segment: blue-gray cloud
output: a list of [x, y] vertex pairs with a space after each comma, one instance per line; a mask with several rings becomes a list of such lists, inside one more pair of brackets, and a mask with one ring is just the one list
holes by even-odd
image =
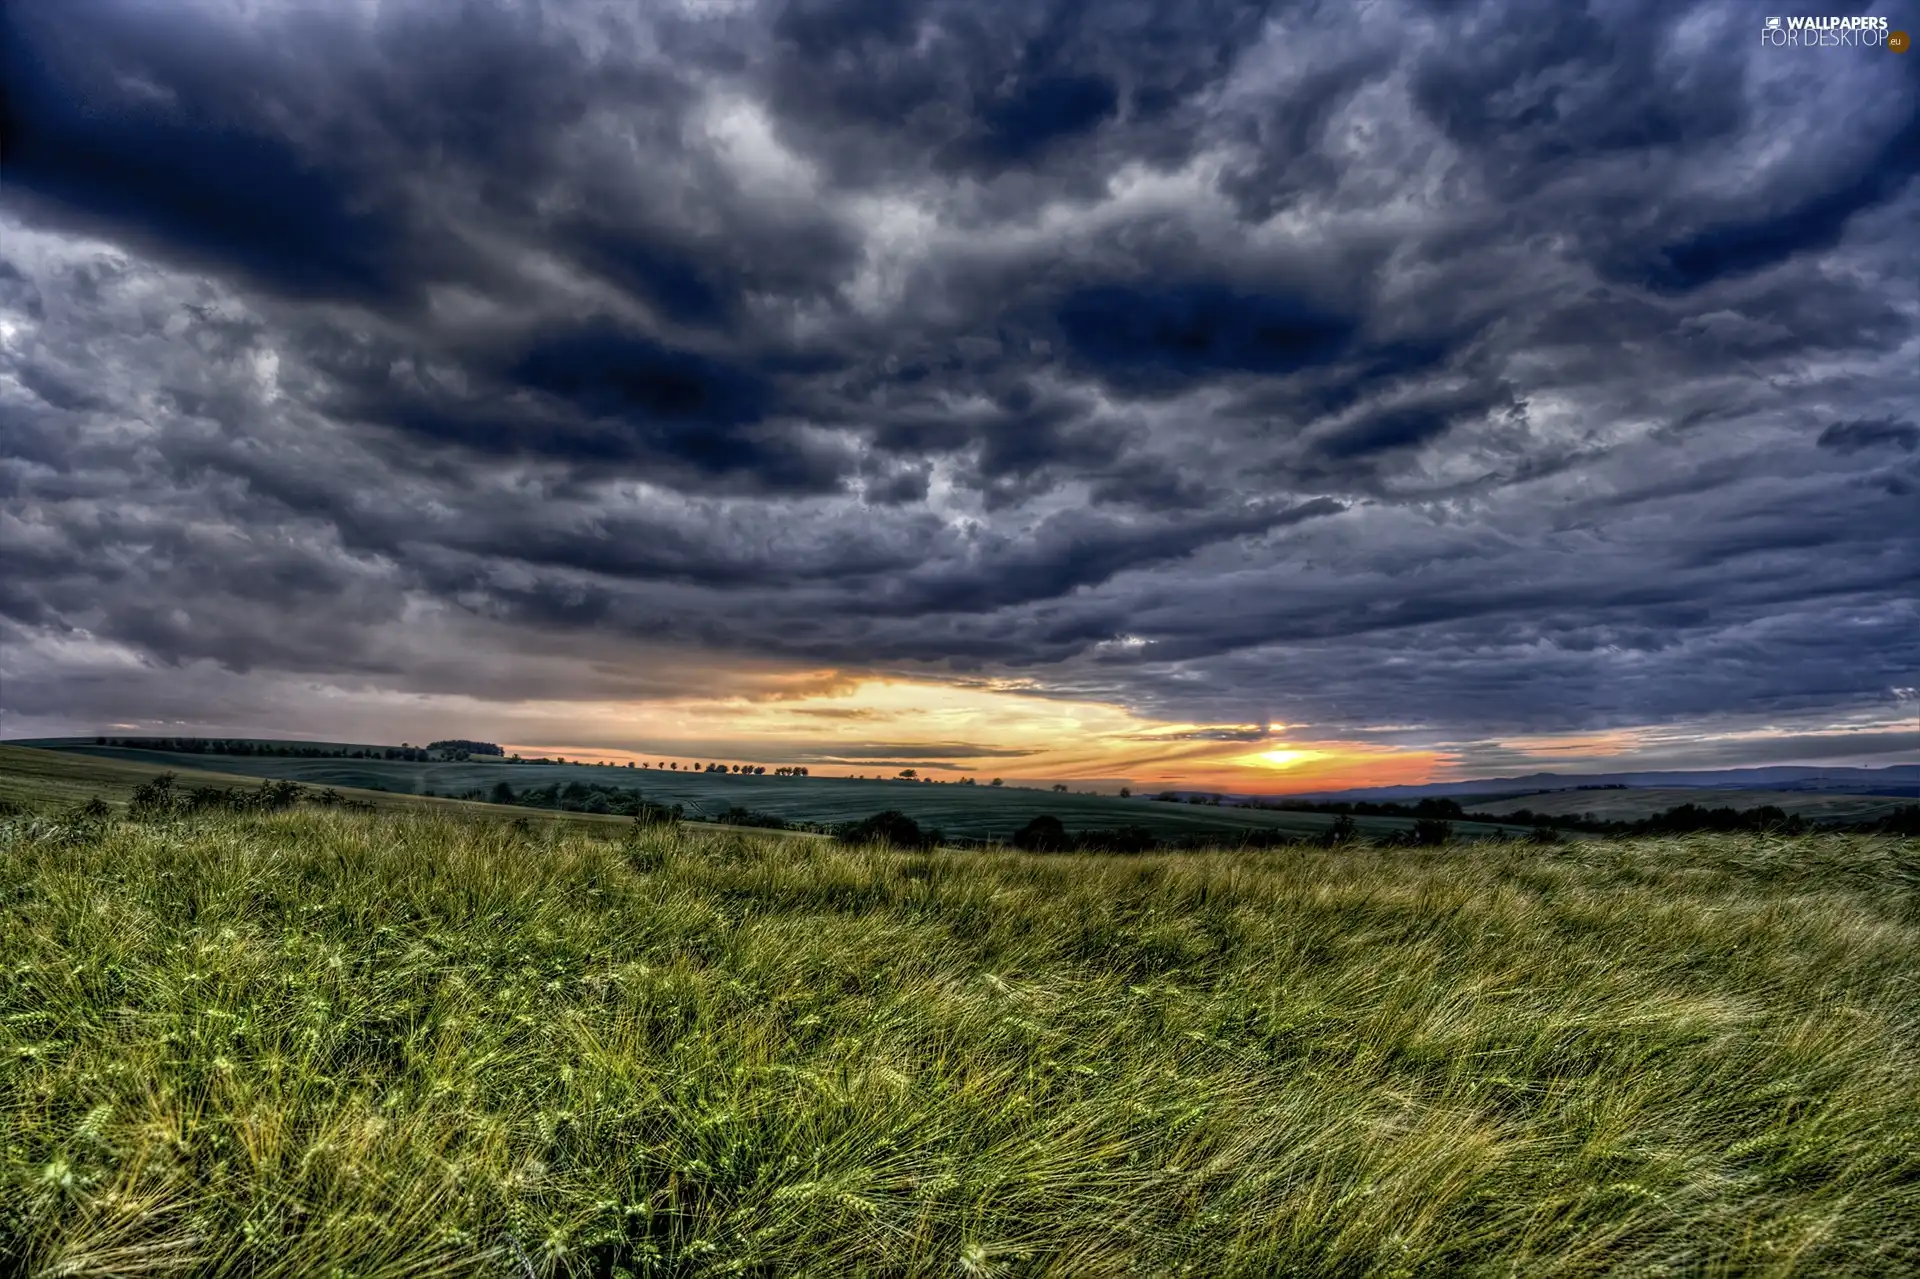
[[585, 4], [182, 7], [80, 0], [6, 9], [0, 43], [8, 94], [0, 262], [0, 620], [13, 653], [6, 709], [81, 723], [179, 711], [180, 672], [511, 698], [663, 696], [705, 684], [676, 656], [671, 679], [621, 666], [630, 653], [699, 652], [717, 670], [799, 665], [977, 677], [1016, 672], [1052, 694], [1110, 698], [1166, 718], [1233, 724], [1266, 717], [1336, 733], [1413, 724], [1433, 740], [1727, 717], [1871, 714], [1914, 685], [1920, 435], [1914, 426], [1920, 87], [1909, 61], [1869, 49], [1770, 50], [1748, 8], [1728, 3], [1206, 3], [1155, 7], [851, 1], [650, 7], [640, 18]]

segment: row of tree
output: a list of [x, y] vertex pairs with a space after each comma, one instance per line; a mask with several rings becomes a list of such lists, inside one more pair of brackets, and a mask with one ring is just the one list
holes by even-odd
[[1920, 835], [1920, 805], [1904, 805], [1879, 818], [1816, 824], [1772, 805], [1742, 810], [1727, 806], [1709, 808], [1689, 802], [1637, 820], [1607, 820], [1584, 816], [1537, 814], [1525, 808], [1506, 815], [1470, 814], [1476, 820], [1504, 822], [1620, 838], [1706, 833], [1766, 832], [1791, 835], [1815, 829], [1845, 832]]
[[[236, 739], [142, 737], [111, 737], [102, 735], [92, 739], [96, 746], [185, 754], [243, 757], [332, 758], [425, 762], [466, 757], [467, 752], [456, 753], [440, 749], [449, 744], [439, 743], [429, 747], [398, 746], [343, 746]], [[461, 743], [463, 747], [487, 743]]]
[[[165, 737], [115, 737], [100, 735], [92, 739], [96, 746], [187, 754], [308, 758], [339, 758], [407, 762], [462, 762], [477, 759], [496, 759], [532, 765], [557, 765], [569, 763], [565, 756], [522, 758], [518, 753], [509, 757], [499, 744], [468, 739], [442, 739], [417, 748], [406, 742], [398, 746], [353, 746], [237, 739]], [[773, 767], [759, 764], [706, 762], [649, 761], [627, 764], [623, 767], [666, 771], [788, 777], [809, 777], [809, 768], [797, 765]], [[601, 763], [599, 767], [622, 767], [611, 763]]]
[[[1317, 801], [1288, 799], [1247, 801], [1237, 806], [1272, 811], [1289, 811], [1358, 816], [1375, 816], [1448, 820], [1468, 817], [1458, 800], [1439, 797], [1427, 797], [1410, 804], [1381, 801]], [[1186, 802], [1219, 804], [1220, 795], [1186, 797]], [[1166, 792], [1154, 798], [1178, 803], [1182, 797], [1174, 792]]]
[[[1130, 824], [1115, 828], [1069, 831], [1055, 815], [1043, 814], [1032, 818], [1005, 841], [1017, 850], [1044, 853], [1107, 853], [1130, 854], [1238, 846], [1247, 850], [1305, 845], [1335, 846], [1359, 841], [1358, 827], [1350, 815], [1342, 815], [1319, 836], [1304, 837], [1298, 833], [1274, 830], [1251, 830], [1224, 837], [1221, 832], [1189, 834], [1162, 840], [1144, 825]], [[966, 838], [948, 839], [940, 830], [924, 828], [904, 813], [890, 809], [857, 822], [843, 823], [831, 832], [842, 842], [857, 844], [884, 843], [903, 848], [923, 848], [945, 843], [961, 846], [983, 846], [995, 841]], [[1451, 823], [1431, 818], [1417, 821], [1411, 829], [1389, 833], [1372, 841], [1383, 846], [1437, 846], [1452, 840]]]
[[[965, 777], [950, 780], [921, 776], [915, 768], [907, 768], [898, 771], [892, 778], [877, 776], [871, 780], [895, 780], [933, 784], [953, 784], [965, 786], [975, 786], [979, 784], [975, 778]], [[994, 778], [987, 784], [992, 787], [1000, 787], [1004, 785], [1004, 779]], [[868, 780], [864, 775], [855, 775], [853, 780]]]
[[552, 810], [631, 816], [644, 824], [674, 822], [684, 818], [684, 807], [678, 804], [665, 805], [645, 800], [637, 789], [602, 784], [574, 781], [516, 790], [503, 779], [488, 790], [472, 790], [464, 798], [500, 804]]
[[[1407, 818], [1429, 821], [1469, 820], [1506, 825], [1521, 825], [1614, 837], [1640, 837], [1709, 832], [1727, 833], [1757, 831], [1797, 834], [1816, 828], [1815, 823], [1771, 805], [1742, 810], [1726, 806], [1711, 808], [1688, 802], [1642, 818], [1609, 820], [1586, 814], [1545, 814], [1522, 809], [1507, 813], [1467, 811], [1458, 800], [1442, 797], [1424, 797], [1415, 802], [1278, 800], [1253, 803], [1246, 806], [1274, 810]], [[1883, 818], [1851, 823], [1821, 823], [1818, 828], [1865, 832], [1904, 833], [1920, 823], [1920, 806], [1907, 806]], [[1626, 790], [1621, 783], [1577, 787], [1581, 790]], [[1165, 792], [1155, 798], [1176, 801], [1183, 797]], [[1187, 802], [1202, 802], [1197, 795]]]

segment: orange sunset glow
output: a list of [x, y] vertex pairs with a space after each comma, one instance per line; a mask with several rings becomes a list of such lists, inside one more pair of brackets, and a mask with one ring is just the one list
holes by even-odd
[[[525, 755], [564, 754], [570, 759], [617, 763], [709, 758], [808, 763], [815, 776], [890, 774], [907, 765], [937, 780], [1003, 778], [1189, 788], [1250, 793], [1274, 793], [1422, 782], [1432, 777], [1441, 758], [1432, 751], [1395, 749], [1292, 734], [1285, 725], [1232, 725], [1149, 721], [1115, 705], [1049, 698], [1008, 686], [964, 686], [925, 681], [871, 679], [834, 692], [765, 698], [703, 698], [594, 707], [577, 714], [572, 740], [605, 740], [617, 733], [673, 745], [673, 749], [580, 748], [565, 741], [515, 742], [510, 749]], [[813, 686], [840, 687], [838, 681], [817, 679]], [[860, 748], [884, 742], [885, 753]]]

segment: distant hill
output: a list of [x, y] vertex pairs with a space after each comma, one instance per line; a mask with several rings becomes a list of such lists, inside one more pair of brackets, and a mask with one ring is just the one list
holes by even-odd
[[[827, 824], [861, 820], [884, 810], [900, 810], [922, 825], [956, 838], [1004, 839], [1038, 815], [1054, 816], [1071, 832], [1140, 825], [1162, 840], [1203, 837], [1229, 843], [1246, 834], [1273, 831], [1312, 839], [1333, 827], [1333, 815], [1205, 806], [1156, 804], [1143, 799], [1054, 792], [1022, 787], [992, 787], [836, 777], [784, 777], [487, 760], [444, 761], [353, 757], [335, 751], [316, 755], [183, 753], [91, 744], [90, 739], [69, 739], [57, 748], [0, 747], [21, 759], [36, 758], [42, 772], [59, 772], [55, 761], [122, 762], [153, 770], [218, 770], [229, 775], [290, 780], [313, 786], [398, 795], [482, 798], [503, 782], [515, 792], [577, 784], [629, 787], [653, 803], [682, 804], [693, 817], [717, 817], [735, 808], [788, 821]], [[1371, 837], [1412, 831], [1416, 822], [1410, 817], [1378, 816], [1359, 820], [1360, 832]], [[1525, 826], [1456, 821], [1452, 832], [1461, 839], [1528, 832]]]
[[1868, 823], [1887, 817], [1913, 803], [1908, 797], [1799, 790], [1741, 790], [1723, 787], [1623, 787], [1599, 789], [1564, 789], [1490, 801], [1467, 797], [1456, 800], [1472, 813], [1510, 816], [1523, 810], [1541, 816], [1588, 818], [1603, 821], [1639, 821], [1687, 804], [1710, 809], [1731, 808], [1744, 813], [1770, 806], [1818, 825]]
[[1475, 797], [1489, 802], [1548, 792], [1622, 787], [1822, 793], [1920, 798], [1920, 765], [1895, 765], [1880, 768], [1781, 766], [1721, 770], [1628, 772], [1595, 774], [1542, 773], [1447, 782], [1270, 795], [1176, 788], [1143, 792], [1155, 796], [1220, 798], [1223, 803], [1305, 801], [1395, 801], [1434, 797]]
[[1437, 796], [1512, 796], [1602, 786], [1821, 792], [1904, 797], [1920, 797], [1920, 765], [1897, 765], [1880, 768], [1823, 768], [1807, 766], [1776, 766], [1720, 770], [1623, 772], [1598, 774], [1565, 774], [1546, 772], [1524, 775], [1427, 784], [1366, 788], [1288, 797], [1304, 799], [1393, 800]]

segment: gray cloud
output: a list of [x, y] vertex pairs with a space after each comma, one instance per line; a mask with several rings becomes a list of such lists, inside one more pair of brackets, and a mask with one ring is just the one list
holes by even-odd
[[[80, 0], [3, 19], [12, 122], [0, 257], [0, 593], [6, 711], [52, 725], [186, 716], [226, 678], [296, 720], [331, 686], [526, 700], [669, 696], [783, 668], [835, 668], [954, 678], [1019, 672], [1047, 695], [1100, 697], [1173, 720], [1234, 724], [1265, 716], [1332, 734], [1414, 724], [1429, 742], [1744, 716], [1868, 713], [1915, 681], [1916, 282], [1904, 237], [1916, 211], [1916, 85], [1901, 61], [1858, 49], [1765, 50], [1736, 4], [1200, 4], [1149, 11], [1085, 5], [807, 3], [662, 9], [638, 20], [582, 4], [182, 11]], [[632, 652], [663, 673], [610, 674]]]
[[1896, 447], [1907, 452], [1920, 448], [1920, 429], [1911, 422], [1881, 418], [1833, 422], [1822, 431], [1816, 442], [1821, 447], [1847, 453], [1879, 447]]

